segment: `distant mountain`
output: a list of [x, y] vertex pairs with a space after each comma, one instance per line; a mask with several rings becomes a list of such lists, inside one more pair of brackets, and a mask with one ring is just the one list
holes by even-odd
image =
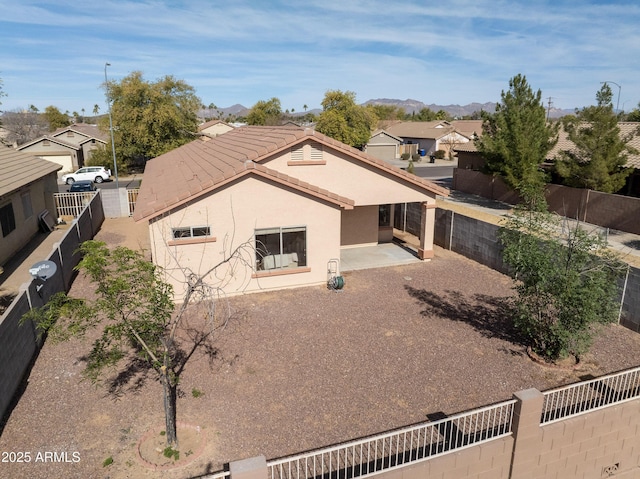
[[426, 104], [420, 101], [411, 99], [404, 100], [394, 99], [371, 99], [364, 103], [364, 105], [372, 104], [373, 105], [387, 105], [396, 106], [404, 109], [407, 114], [417, 113], [426, 107], [435, 112], [442, 110], [454, 117], [460, 117], [478, 112], [482, 110], [490, 112], [495, 111], [495, 103], [490, 102], [486, 103], [473, 103], [463, 106], [457, 105], [448, 105]]
[[[442, 110], [454, 117], [460, 118], [464, 116], [473, 114], [475, 112], [485, 111], [492, 113], [495, 111], [496, 103], [493, 102], [481, 103], [476, 102], [465, 105], [448, 105], [426, 104], [417, 100], [409, 99], [405, 100], [393, 99], [388, 99], [376, 99], [368, 100], [364, 105], [370, 104], [391, 105], [399, 107], [404, 109], [406, 113], [410, 114], [414, 112], [417, 113], [424, 108], [428, 108], [435, 112]], [[573, 114], [574, 110], [564, 110], [551, 107], [549, 111], [549, 117], [554, 118], [558, 118], [569, 114]]]
[[[386, 105], [393, 105], [404, 109], [406, 113], [410, 114], [414, 112], [417, 113], [424, 108], [428, 108], [435, 112], [442, 110], [454, 117], [460, 118], [481, 111], [494, 112], [496, 104], [493, 102], [481, 103], [476, 102], [465, 105], [448, 105], [426, 104], [420, 101], [411, 99], [402, 100], [381, 98], [383, 99], [373, 99], [366, 101], [363, 105], [373, 104]], [[213, 109], [205, 108], [198, 113], [201, 117], [214, 118], [220, 117], [225, 118], [231, 115], [235, 117], [241, 117], [245, 116], [249, 113], [250, 109], [240, 104], [236, 104], [229, 107]], [[573, 114], [575, 110], [565, 110], [552, 107], [549, 111], [550, 118], [558, 118], [569, 114]], [[322, 109], [314, 109], [307, 111], [297, 111], [290, 116], [303, 116], [307, 113], [312, 113], [316, 115], [321, 113]]]

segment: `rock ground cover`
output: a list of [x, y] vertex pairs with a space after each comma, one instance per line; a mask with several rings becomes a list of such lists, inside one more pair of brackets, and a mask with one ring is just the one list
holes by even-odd
[[[319, 286], [231, 298], [232, 320], [217, 342], [218, 354], [212, 361], [203, 352], [193, 356], [182, 378], [177, 411], [179, 421], [200, 427], [207, 437], [203, 452], [187, 466], [160, 471], [145, 467], [137, 456], [137, 445], [142, 437], [162, 426], [164, 419], [160, 384], [140, 370], [119, 388], [95, 387], [81, 376], [90, 341], [81, 339], [58, 344], [47, 342], [35, 363], [26, 388], [0, 436], [0, 451], [31, 451], [31, 463], [0, 463], [0, 477], [23, 478], [188, 478], [220, 470], [226, 462], [262, 454], [271, 459], [424, 421], [432, 414], [452, 414], [510, 398], [515, 391], [533, 387], [542, 390], [639, 365], [640, 335], [616, 325], [606, 327], [578, 369], [551, 368], [531, 360], [515, 337], [503, 309], [504, 299], [511, 294], [509, 278], [439, 247], [435, 259], [427, 263], [347, 273], [345, 289], [336, 293]], [[107, 221], [97, 239], [134, 248], [145, 242], [131, 238], [131, 226]], [[37, 452], [67, 453], [68, 462], [34, 462]], [[75, 296], [90, 295], [93, 288], [79, 275], [70, 294]], [[105, 459], [112, 458], [113, 464], [103, 467]]]

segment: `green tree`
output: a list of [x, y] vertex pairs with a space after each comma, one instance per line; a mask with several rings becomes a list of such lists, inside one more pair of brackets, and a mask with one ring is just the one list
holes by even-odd
[[[501, 175], [508, 185], [522, 194], [526, 190], [535, 189], [540, 190], [544, 187], [546, 176], [540, 165], [546, 160], [547, 154], [557, 142], [557, 125], [546, 123], [546, 112], [541, 100], [541, 90], [534, 94], [525, 77], [519, 74], [509, 80], [509, 90], [501, 93], [501, 102], [497, 104], [495, 114], [483, 114], [483, 135], [475, 142], [478, 150], [485, 160], [487, 171]], [[535, 195], [527, 195], [528, 198], [539, 198]]]
[[[154, 82], [145, 81], [142, 72], [133, 72], [120, 81], [109, 81], [106, 85], [107, 97], [111, 104], [111, 109], [117, 158], [128, 165], [139, 164], [165, 153], [192, 140], [197, 130], [198, 122], [197, 113], [201, 104], [192, 87], [182, 80], [178, 80], [172, 76], [165, 76]], [[104, 132], [109, 130], [109, 121], [106, 117], [101, 119], [100, 125]]]
[[362, 148], [369, 141], [372, 131], [376, 126], [378, 119], [372, 109], [355, 104], [355, 93], [349, 91], [343, 92], [339, 90], [328, 90], [322, 102], [323, 111], [319, 116], [316, 125], [317, 131], [353, 147]]
[[87, 275], [96, 287], [94, 300], [73, 298], [61, 293], [54, 295], [44, 307], [33, 309], [23, 317], [23, 321], [33, 320], [41, 334], [46, 332], [50, 339], [62, 341], [75, 337], [82, 337], [94, 328], [100, 331], [88, 354], [84, 375], [95, 383], [115, 372], [115, 379], [107, 381], [110, 386], [117, 386], [123, 375], [137, 381], [135, 370], [143, 366], [154, 372], [162, 385], [167, 445], [177, 448], [176, 422], [177, 388], [181, 374], [188, 360], [198, 348], [211, 357], [216, 354], [213, 344], [214, 334], [226, 325], [229, 318], [227, 308], [216, 308], [218, 288], [204, 281], [208, 274], [215, 276], [216, 267], [228, 263], [233, 264], [244, 244], [202, 276], [191, 274], [182, 303], [176, 309], [172, 287], [161, 279], [160, 270], [139, 252], [123, 247], [110, 250], [103, 242], [86, 240], [80, 247], [81, 260], [76, 269]]
[[589, 349], [597, 325], [615, 322], [619, 306], [617, 281], [626, 269], [618, 257], [607, 248], [606, 240], [598, 235], [588, 233], [579, 223], [572, 227], [561, 224], [562, 219], [549, 213], [542, 206], [543, 198], [526, 200], [522, 205], [533, 204], [540, 206], [537, 211], [528, 210], [526, 206], [518, 206], [498, 235], [503, 247], [503, 257], [515, 282], [514, 288], [517, 294], [513, 303], [514, 326], [533, 351], [549, 360], [555, 360], [572, 354], [578, 358]]
[[401, 120], [406, 117], [406, 113], [404, 109], [395, 105], [372, 104], [367, 106], [368, 108], [372, 109], [378, 120]]
[[57, 107], [51, 105], [46, 107], [43, 114], [49, 125], [49, 131], [53, 132], [55, 130], [69, 126], [71, 122], [68, 115], [61, 112]]
[[637, 107], [627, 114], [626, 119], [626, 121], [633, 122], [640, 122], [640, 102]]
[[608, 193], [614, 193], [620, 190], [625, 184], [627, 176], [632, 172], [632, 168], [625, 168], [629, 153], [634, 152], [627, 144], [632, 135], [625, 137], [621, 137], [617, 116], [614, 111], [612, 101], [612, 91], [606, 82], [596, 94], [597, 105], [583, 108], [573, 116], [568, 116], [563, 119], [563, 124], [570, 141], [574, 143], [575, 147], [561, 152], [561, 157], [556, 161], [555, 169], [562, 178], [565, 185], [574, 187], [591, 189]]
[[283, 115], [281, 108], [281, 104], [279, 98], [274, 97], [267, 101], [260, 100], [252, 107], [247, 116], [246, 120], [249, 125], [265, 125], [270, 126], [279, 125], [282, 123]]

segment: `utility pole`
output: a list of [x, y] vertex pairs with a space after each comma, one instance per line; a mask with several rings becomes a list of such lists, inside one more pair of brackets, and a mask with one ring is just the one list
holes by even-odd
[[552, 101], [553, 97], [549, 96], [551, 97], [548, 97], [547, 117], [547, 121], [549, 121], [550, 113], [550, 109], [552, 105]]
[[112, 118], [111, 111], [111, 100], [109, 96], [109, 88], [107, 76], [107, 67], [112, 65], [107, 62], [104, 67], [105, 81], [105, 88], [107, 100], [108, 107], [109, 125], [112, 147], [112, 153], [114, 166], [114, 170], [116, 183], [116, 189], [119, 190], [118, 172], [117, 167], [115, 146], [114, 139]]

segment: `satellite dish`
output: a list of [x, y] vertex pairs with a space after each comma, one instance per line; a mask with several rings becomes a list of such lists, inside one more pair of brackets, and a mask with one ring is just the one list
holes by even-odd
[[55, 274], [57, 270], [57, 266], [54, 262], [46, 260], [47, 261], [41, 261], [35, 264], [29, 269], [29, 273], [35, 278], [45, 281], [50, 278]]

